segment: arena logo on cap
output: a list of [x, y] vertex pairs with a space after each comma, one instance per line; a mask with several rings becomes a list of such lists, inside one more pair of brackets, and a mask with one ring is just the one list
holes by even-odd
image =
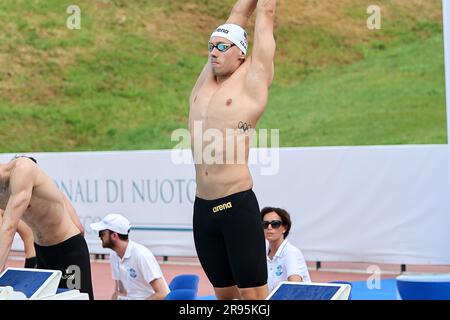
[[242, 46], [246, 49], [247, 49], [248, 45], [248, 37], [247, 32], [244, 31], [244, 40], [241, 40], [240, 42]]
[[216, 32], [221, 32], [227, 34], [229, 33], [229, 30], [223, 28], [220, 28], [216, 29]]

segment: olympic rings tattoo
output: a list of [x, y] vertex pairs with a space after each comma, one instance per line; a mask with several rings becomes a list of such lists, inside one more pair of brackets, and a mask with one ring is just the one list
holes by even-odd
[[239, 121], [238, 125], [238, 129], [242, 130], [244, 133], [248, 133], [246, 132], [248, 131], [252, 128], [251, 124], [247, 124], [246, 122], [240, 121]]

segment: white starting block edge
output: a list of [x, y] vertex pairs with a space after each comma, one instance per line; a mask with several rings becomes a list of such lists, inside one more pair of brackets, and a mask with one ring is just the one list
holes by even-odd
[[86, 293], [82, 293], [78, 290], [69, 290], [58, 293], [57, 292], [62, 273], [60, 270], [39, 269], [17, 268], [10, 268], [5, 269], [0, 275], [0, 279], [9, 272], [21, 272], [23, 271], [29, 273], [44, 272], [49, 274], [44, 283], [28, 298], [23, 292], [17, 291], [11, 286], [0, 287], [2, 289], [0, 292], [0, 300], [89, 300], [89, 295]]
[[272, 296], [283, 286], [285, 285], [292, 286], [308, 286], [313, 287], [311, 286], [332, 287], [339, 287], [339, 288], [329, 300], [348, 300], [350, 295], [351, 290], [351, 286], [349, 284], [331, 283], [320, 283], [314, 282], [308, 283], [302, 282], [298, 282], [282, 281], [276, 286], [266, 299], [267, 300], [271, 300]]
[[40, 300], [89, 300], [89, 295], [86, 293], [82, 293], [78, 290], [73, 289], [75, 290], [70, 290], [60, 293], [50, 296], [46, 297]]
[[[27, 300], [37, 300], [42, 299], [49, 296], [55, 295], [57, 291], [62, 274], [63, 273], [59, 270], [36, 269], [22, 268], [15, 268], [9, 267], [0, 274], [0, 279], [8, 273], [15, 272], [37, 273], [41, 272], [49, 274], [44, 282]], [[23, 280], [26, 281], [26, 279]]]
[[22, 292], [18, 291], [14, 291], [14, 289], [10, 286], [6, 286], [4, 287], [0, 287], [0, 300], [27, 300], [27, 297]]
[[[64, 292], [53, 295], [48, 296], [40, 299], [34, 299], [37, 300], [89, 300], [89, 295], [86, 293], [82, 293], [78, 290], [69, 290]], [[0, 287], [0, 300], [29, 300], [24, 293], [19, 291], [15, 291], [11, 286], [7, 286], [3, 287]]]

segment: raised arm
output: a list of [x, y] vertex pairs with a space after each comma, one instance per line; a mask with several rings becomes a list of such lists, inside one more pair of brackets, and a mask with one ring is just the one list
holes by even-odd
[[209, 63], [209, 55], [208, 57], [208, 61], [204, 66], [191, 92], [189, 100], [189, 105], [191, 105], [194, 103], [197, 93], [199, 89], [207, 78], [209, 76], [211, 76], [211, 67]]
[[276, 0], [258, 0], [256, 11], [256, 16], [254, 40], [254, 45], [252, 53], [252, 60], [251, 73], [258, 78], [251, 81], [266, 79], [268, 88], [270, 86], [273, 78], [274, 68], [273, 62], [274, 58], [276, 45], [273, 33], [274, 29], [274, 22], [276, 6]]
[[233, 7], [230, 15], [226, 23], [230, 23], [239, 25], [243, 28], [245, 28], [250, 17], [255, 9], [257, 2], [257, 0], [238, 0], [234, 6]]
[[35, 178], [36, 176], [36, 170], [33, 163], [32, 164], [27, 161], [17, 161], [17, 163], [11, 174], [10, 181], [10, 189], [11, 193], [4, 212], [0, 228], [0, 270], [3, 269], [9, 254], [14, 236], [17, 229], [18, 224], [30, 201]]

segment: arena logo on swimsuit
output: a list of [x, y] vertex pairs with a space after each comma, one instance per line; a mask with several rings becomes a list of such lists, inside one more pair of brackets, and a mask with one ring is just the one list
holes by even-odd
[[232, 208], [232, 204], [233, 203], [229, 202], [227, 203], [226, 203], [213, 207], [213, 212], [216, 213], [220, 211], [226, 210], [227, 209]]

